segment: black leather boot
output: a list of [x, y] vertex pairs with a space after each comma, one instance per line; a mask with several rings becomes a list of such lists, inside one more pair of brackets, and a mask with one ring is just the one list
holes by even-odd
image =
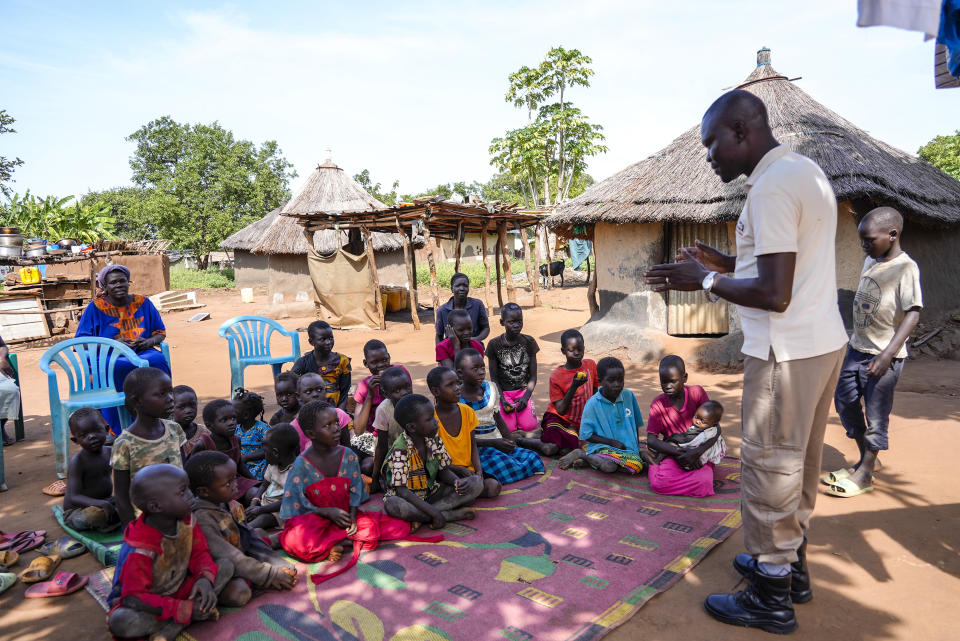
[[[794, 604], [803, 604], [812, 600], [812, 592], [806, 560], [806, 550], [807, 542], [805, 538], [797, 551], [798, 561], [791, 564], [791, 599]], [[749, 578], [754, 573], [758, 571], [757, 562], [750, 554], [738, 553], [735, 558], [733, 563], [736, 570], [745, 578]]]
[[717, 620], [728, 624], [759, 628], [770, 633], [785, 634], [793, 632], [797, 627], [793, 605], [790, 599], [791, 576], [776, 577], [757, 572], [751, 575], [747, 588], [732, 594], [713, 594], [707, 597], [704, 603], [706, 611]]

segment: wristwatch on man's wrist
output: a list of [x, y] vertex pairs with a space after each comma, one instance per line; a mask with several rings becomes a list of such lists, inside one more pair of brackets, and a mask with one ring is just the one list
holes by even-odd
[[711, 291], [714, 285], [716, 277], [719, 273], [716, 271], [710, 271], [704, 278], [701, 284], [708, 301], [715, 302], [719, 299], [719, 296], [711, 296]]

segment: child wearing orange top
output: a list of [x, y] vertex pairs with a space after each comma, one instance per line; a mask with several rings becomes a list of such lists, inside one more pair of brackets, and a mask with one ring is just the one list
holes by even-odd
[[494, 477], [484, 478], [474, 431], [478, 424], [477, 416], [473, 409], [460, 402], [462, 384], [456, 372], [448, 367], [439, 366], [430, 371], [427, 377], [427, 384], [431, 393], [435, 398], [436, 417], [440, 425], [439, 434], [451, 459], [450, 469], [461, 478], [475, 476], [483, 479], [483, 490], [479, 497], [493, 498], [500, 493], [501, 485]]

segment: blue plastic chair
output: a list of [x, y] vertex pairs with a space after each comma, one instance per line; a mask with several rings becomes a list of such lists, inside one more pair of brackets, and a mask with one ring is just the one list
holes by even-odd
[[[71, 412], [82, 407], [102, 408], [117, 407], [122, 427], [127, 427], [131, 421], [125, 406], [125, 394], [114, 389], [114, 373], [117, 360], [122, 356], [126, 358], [137, 367], [147, 367], [150, 363], [145, 359], [141, 358], [129, 347], [115, 340], [96, 337], [79, 337], [60, 342], [46, 351], [40, 360], [39, 366], [47, 375], [51, 422], [57, 475], [61, 478], [66, 477], [69, 432], [67, 422]], [[60, 398], [57, 375], [54, 364], [61, 367], [69, 382], [69, 392], [66, 400]], [[169, 349], [163, 351], [169, 362]]]
[[[299, 334], [295, 331], [287, 330], [277, 321], [262, 316], [238, 316], [227, 321], [221, 325], [218, 332], [220, 336], [227, 339], [228, 345], [231, 375], [231, 393], [239, 387], [244, 387], [244, 369], [252, 365], [272, 365], [274, 378], [280, 373], [281, 365], [286, 362], [295, 362], [300, 356]], [[289, 355], [273, 356], [270, 349], [271, 337], [274, 331], [291, 339], [292, 349]]]

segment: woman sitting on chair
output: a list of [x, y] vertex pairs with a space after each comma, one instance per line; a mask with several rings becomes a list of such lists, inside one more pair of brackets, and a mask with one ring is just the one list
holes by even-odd
[[20, 396], [19, 389], [15, 381], [15, 373], [8, 359], [8, 347], [0, 336], [0, 433], [2, 433], [2, 445], [6, 446], [14, 444], [14, 439], [6, 433], [6, 423], [8, 419], [14, 421], [18, 420], [20, 405]]
[[[99, 271], [97, 278], [97, 284], [102, 293], [88, 304], [80, 319], [76, 337], [98, 337], [112, 339], [122, 343], [133, 349], [140, 357], [149, 361], [149, 366], [157, 368], [170, 375], [170, 368], [162, 353], [156, 348], [165, 338], [165, 327], [159, 313], [150, 300], [140, 295], [129, 295], [130, 270], [122, 265], [110, 264]], [[126, 357], [120, 357], [115, 365], [114, 386], [119, 391], [123, 389], [123, 383], [127, 375], [136, 368]], [[121, 428], [117, 408], [104, 408], [102, 412], [110, 426], [113, 435], [119, 435]]]

